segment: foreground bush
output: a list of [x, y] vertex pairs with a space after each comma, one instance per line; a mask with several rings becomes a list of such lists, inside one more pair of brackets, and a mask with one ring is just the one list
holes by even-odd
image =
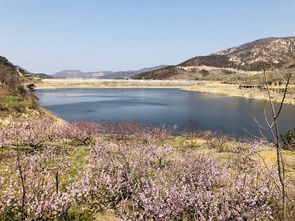
[[71, 144], [80, 145], [88, 145], [92, 142], [93, 138], [98, 136], [100, 133], [101, 129], [99, 124], [93, 122], [83, 121], [76, 121], [72, 122], [66, 123], [61, 126], [59, 131], [60, 133], [60, 138], [65, 138], [75, 141]]

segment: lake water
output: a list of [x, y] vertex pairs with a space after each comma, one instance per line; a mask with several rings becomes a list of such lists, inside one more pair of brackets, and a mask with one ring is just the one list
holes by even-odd
[[[41, 106], [61, 118], [69, 121], [80, 120], [87, 120], [99, 122], [112, 121], [138, 121], [142, 123], [147, 123], [155, 125], [175, 125], [179, 128], [191, 121], [197, 127], [203, 130], [217, 130], [237, 136], [249, 136], [246, 130], [251, 133], [258, 135], [258, 126], [254, 121], [254, 117], [265, 126], [264, 109], [269, 110], [268, 102], [259, 100], [238, 98], [212, 94], [184, 91], [177, 89], [57, 89], [55, 90], [42, 90], [36, 91], [36, 95], [39, 97]], [[282, 133], [295, 128], [295, 105], [285, 105], [279, 119], [280, 125], [280, 130]]]

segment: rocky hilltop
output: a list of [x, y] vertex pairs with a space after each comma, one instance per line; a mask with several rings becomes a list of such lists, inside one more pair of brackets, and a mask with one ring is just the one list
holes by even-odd
[[234, 74], [239, 75], [255, 74], [262, 71], [264, 67], [268, 70], [275, 68], [295, 68], [295, 37], [286, 37], [282, 38], [269, 38], [261, 39], [235, 47], [220, 51], [207, 56], [198, 56], [190, 59], [176, 66], [171, 66], [154, 71], [146, 72], [135, 76], [135, 78], [152, 79], [171, 79], [176, 78], [180, 79], [203, 78], [208, 77], [219, 76], [222, 80], [223, 76]]

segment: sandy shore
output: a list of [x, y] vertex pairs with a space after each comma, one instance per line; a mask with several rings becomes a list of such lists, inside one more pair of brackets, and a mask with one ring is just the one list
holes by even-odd
[[[225, 84], [220, 82], [204, 81], [171, 80], [135, 80], [93, 79], [45, 79], [35, 85], [37, 90], [46, 89], [78, 88], [178, 88], [183, 90], [200, 92], [209, 93], [221, 94], [226, 96], [230, 96], [247, 98], [251, 99], [268, 100], [268, 95], [266, 91], [262, 91], [256, 88], [246, 89], [239, 89], [239, 84]], [[285, 100], [285, 104], [295, 104], [295, 95], [288, 94]], [[280, 102], [282, 98], [282, 94], [276, 93], [272, 93], [273, 101], [276, 102]], [[295, 90], [295, 86], [293, 85], [293, 86]]]
[[37, 90], [42, 89], [51, 89], [74, 88], [177, 88], [190, 87], [196, 84], [196, 81], [176, 80], [117, 80], [111, 79], [113, 80], [103, 79], [45, 79], [35, 85]]
[[[226, 96], [241, 97], [251, 99], [268, 100], [269, 98], [267, 92], [268, 91], [262, 91], [256, 88], [243, 89], [239, 89], [239, 85], [237, 84], [226, 84], [219, 82], [210, 82], [202, 83], [204, 82], [199, 82], [194, 85], [195, 86], [187, 87], [183, 88], [183, 90], [194, 91], [199, 92], [210, 93], [226, 95]], [[295, 104], [295, 94], [287, 94], [284, 104]], [[277, 93], [271, 92], [271, 96], [272, 96], [274, 102], [281, 102], [282, 96], [284, 96], [280, 93]]]

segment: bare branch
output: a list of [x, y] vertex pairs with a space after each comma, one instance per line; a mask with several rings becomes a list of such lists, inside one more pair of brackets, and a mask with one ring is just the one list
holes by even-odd
[[282, 109], [284, 103], [285, 97], [286, 99], [287, 89], [290, 82], [291, 74], [289, 74], [286, 85], [285, 86], [283, 97], [280, 103], [280, 106], [277, 114], [276, 114], [274, 119], [276, 120], [280, 113]]

